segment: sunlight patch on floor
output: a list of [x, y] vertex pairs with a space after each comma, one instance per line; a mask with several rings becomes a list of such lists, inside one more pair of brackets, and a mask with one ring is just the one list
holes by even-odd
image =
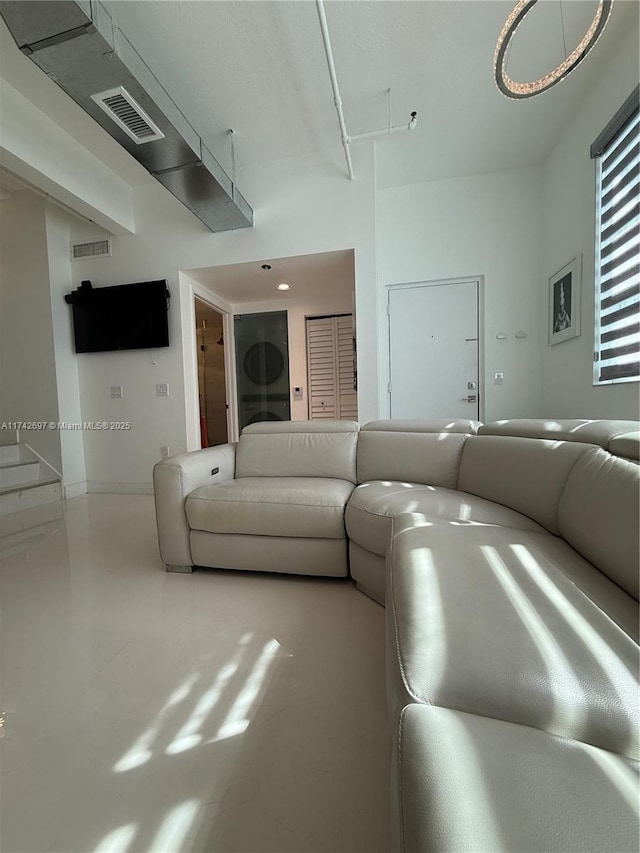
[[192, 673], [170, 696], [167, 702], [156, 716], [154, 721], [123, 756], [118, 760], [113, 769], [116, 773], [125, 772], [140, 766], [147, 762], [152, 756], [151, 746], [160, 732], [167, 717], [172, 713], [173, 709], [186, 699], [198, 679], [197, 673]]
[[250, 724], [250, 711], [262, 688], [266, 682], [267, 677], [281, 644], [273, 638], [264, 647], [251, 673], [248, 677], [244, 686], [214, 738], [206, 742], [213, 743], [243, 733]]
[[213, 709], [217, 704], [232, 678], [238, 670], [245, 654], [249, 642], [253, 635], [248, 633], [241, 638], [238, 644], [238, 648], [232, 659], [221, 668], [211, 688], [201, 696], [189, 718], [166, 749], [166, 755], [177, 754], [197, 746], [202, 740], [202, 735], [198, 731]]
[[181, 849], [194, 822], [199, 806], [198, 800], [190, 799], [176, 806], [166, 815], [149, 849], [153, 853], [160, 853], [164, 851], [175, 853]]
[[94, 853], [127, 853], [136, 833], [136, 825], [132, 823], [118, 827], [106, 835], [94, 850]]

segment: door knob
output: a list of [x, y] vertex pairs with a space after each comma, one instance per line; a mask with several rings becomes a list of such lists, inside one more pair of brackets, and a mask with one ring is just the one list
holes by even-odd
[[460, 397], [460, 401], [471, 403], [475, 403], [477, 399], [477, 395], [468, 395], [467, 397], [461, 398]]

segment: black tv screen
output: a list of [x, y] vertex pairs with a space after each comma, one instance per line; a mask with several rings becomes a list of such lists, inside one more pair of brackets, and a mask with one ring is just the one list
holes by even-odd
[[100, 352], [122, 350], [159, 348], [169, 346], [168, 315], [169, 293], [166, 280], [157, 280], [116, 286], [93, 288], [90, 281], [83, 281], [80, 287], [65, 296], [65, 301], [72, 305], [75, 346], [76, 353]]

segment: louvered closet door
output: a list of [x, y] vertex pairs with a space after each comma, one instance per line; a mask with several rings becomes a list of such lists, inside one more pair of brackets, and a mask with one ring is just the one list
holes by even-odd
[[357, 419], [357, 396], [354, 386], [354, 361], [352, 315], [307, 319], [307, 343], [309, 406], [309, 419]]

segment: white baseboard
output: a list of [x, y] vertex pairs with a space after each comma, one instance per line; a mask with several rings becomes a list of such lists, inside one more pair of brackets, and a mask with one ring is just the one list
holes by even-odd
[[138, 494], [153, 495], [153, 487], [151, 483], [134, 483], [112, 482], [87, 481], [87, 492], [101, 494]]
[[86, 494], [88, 490], [86, 481], [84, 481], [63, 486], [64, 494], [65, 499], [68, 499], [80, 496]]

